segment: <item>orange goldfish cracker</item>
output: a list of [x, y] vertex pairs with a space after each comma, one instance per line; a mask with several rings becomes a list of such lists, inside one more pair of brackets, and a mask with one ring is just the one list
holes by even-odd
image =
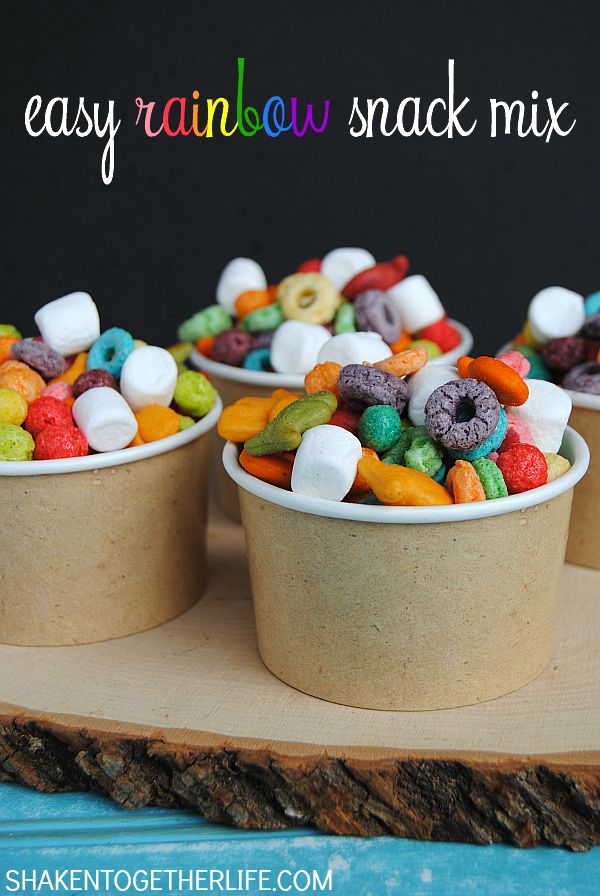
[[373, 366], [395, 376], [403, 376], [414, 373], [424, 367], [428, 360], [428, 353], [426, 347], [419, 345], [395, 354], [390, 357], [375, 363]]
[[[356, 477], [348, 495], [353, 496], [357, 494], [363, 494], [371, 491], [371, 487], [358, 470], [357, 471]], [[368, 457], [379, 459], [377, 454], [372, 448], [362, 447], [362, 454], [363, 458]]]
[[197, 339], [195, 345], [198, 352], [204, 356], [210, 358], [212, 355], [212, 348], [215, 342], [216, 336], [207, 336], [205, 337], [201, 337]]
[[245, 471], [261, 480], [281, 488], [290, 490], [293, 462], [293, 454], [289, 460], [290, 453], [278, 453], [257, 457], [250, 455], [243, 449], [238, 460]]
[[224, 439], [242, 443], [259, 434], [268, 425], [270, 410], [284, 398], [291, 394], [285, 389], [276, 389], [270, 397], [246, 397], [238, 400], [224, 409], [218, 422], [218, 433]]
[[134, 437], [127, 447], [136, 447], [145, 444], [144, 440], [140, 437], [139, 432], [138, 431]]
[[270, 409], [268, 418], [269, 422], [275, 418], [281, 410], [282, 410], [290, 404], [302, 397], [301, 394], [288, 393], [279, 399]]
[[512, 368], [499, 359], [485, 356], [480, 356], [472, 361], [468, 368], [468, 376], [486, 383], [495, 393], [500, 404], [507, 406], [521, 406], [526, 402], [529, 396], [529, 389], [524, 379]]
[[396, 340], [396, 341], [390, 344], [390, 348], [394, 355], [399, 353], [407, 349], [408, 345], [412, 342], [412, 338], [408, 332], [404, 330], [402, 330], [399, 337]]
[[307, 394], [312, 394], [324, 390], [332, 392], [338, 397], [338, 381], [342, 366], [334, 362], [325, 362], [315, 365], [306, 375], [304, 381]]
[[87, 367], [87, 352], [82, 352], [76, 356], [71, 366], [61, 375], [49, 381], [49, 383], [60, 382], [66, 382], [72, 385], [80, 374], [86, 371]]
[[252, 312], [271, 304], [275, 302], [274, 293], [267, 290], [251, 290], [241, 293], [235, 301], [235, 310], [237, 317], [241, 319]]
[[446, 486], [453, 498], [455, 503], [466, 503], [486, 500], [486, 496], [480, 479], [471, 463], [463, 460], [457, 460], [449, 472], [446, 479]]
[[138, 423], [138, 434], [142, 442], [146, 443], [158, 440], [174, 434], [179, 431], [179, 415], [171, 408], [156, 404], [150, 404], [143, 407], [134, 414]]
[[0, 365], [0, 387], [5, 388], [11, 388], [23, 396], [28, 403], [30, 403], [39, 398], [46, 387], [46, 383], [40, 375], [26, 364], [15, 360], [9, 360]]
[[11, 349], [12, 345], [20, 341], [17, 337], [8, 335], [2, 335], [0, 338], [0, 365], [6, 361], [11, 359]]
[[457, 368], [459, 374], [461, 378], [468, 378], [469, 374], [468, 371], [470, 365], [474, 359], [470, 356], [464, 355], [459, 357], [456, 363]]
[[358, 465], [358, 472], [381, 502], [390, 505], [421, 506], [444, 505], [453, 503], [451, 496], [447, 490], [424, 473], [398, 465], [386, 464], [375, 458], [363, 456]]

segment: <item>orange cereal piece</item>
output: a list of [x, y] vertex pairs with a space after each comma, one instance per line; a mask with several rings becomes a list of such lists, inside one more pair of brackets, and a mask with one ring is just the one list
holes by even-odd
[[30, 403], [39, 398], [46, 387], [46, 383], [40, 375], [26, 364], [15, 360], [7, 360], [0, 367], [0, 387], [5, 388], [11, 388], [23, 396], [28, 403]]
[[145, 444], [143, 440], [140, 436], [138, 431], [134, 437], [127, 447], [136, 447]]
[[371, 365], [387, 373], [398, 376], [403, 376], [414, 373], [423, 368], [428, 360], [428, 353], [426, 347], [419, 345], [394, 354], [390, 357]]
[[197, 351], [201, 354], [206, 357], [211, 358], [212, 354], [212, 348], [216, 339], [216, 336], [208, 336], [204, 337], [201, 337], [197, 339], [195, 344]]
[[267, 290], [250, 290], [240, 294], [235, 302], [235, 311], [238, 318], [241, 319], [247, 315], [261, 308], [274, 303], [275, 299], [273, 293]]
[[[371, 487], [358, 470], [357, 471], [356, 478], [349, 492], [350, 496], [367, 493], [371, 490]], [[379, 459], [377, 454], [373, 449], [366, 447], [362, 447], [362, 458], [369, 457]]]
[[324, 390], [332, 392], [338, 397], [338, 381], [342, 366], [334, 362], [324, 362], [315, 366], [306, 374], [304, 382], [307, 394], [312, 394]]
[[8, 335], [0, 336], [0, 365], [6, 361], [11, 359], [11, 346], [19, 341], [17, 337]]
[[290, 491], [294, 455], [287, 453], [277, 453], [255, 457], [242, 450], [239, 459], [240, 464], [245, 471], [265, 482]]
[[471, 362], [468, 368], [468, 376], [486, 383], [495, 393], [500, 403], [509, 406], [521, 406], [526, 402], [529, 396], [529, 390], [526, 382], [515, 370], [499, 359], [486, 356], [480, 356]]
[[459, 357], [456, 363], [457, 368], [459, 374], [461, 378], [468, 378], [469, 374], [468, 371], [470, 365], [474, 359], [470, 356], [464, 355]]
[[275, 302], [276, 300], [277, 293], [279, 288], [279, 284], [272, 284], [267, 287], [267, 291], [272, 298], [272, 301]]
[[390, 348], [394, 355], [399, 353], [405, 350], [412, 341], [412, 337], [410, 335], [406, 330], [402, 330], [399, 337], [395, 342], [390, 344]]
[[304, 396], [298, 394], [288, 393], [280, 398], [270, 409], [268, 418], [270, 423], [285, 407]]
[[69, 368], [61, 375], [49, 381], [49, 383], [60, 382], [66, 382], [72, 385], [80, 374], [86, 371], [87, 367], [87, 352], [82, 352], [77, 355]]
[[138, 423], [138, 437], [145, 443], [159, 440], [174, 434], [179, 431], [180, 422], [178, 413], [171, 408], [156, 404], [150, 404], [143, 407], [134, 414]]
[[463, 460], [457, 460], [449, 472], [446, 479], [446, 486], [453, 498], [455, 503], [464, 503], [482, 501], [486, 501], [486, 496], [480, 479], [471, 463]]
[[363, 456], [358, 463], [358, 472], [381, 502], [387, 505], [422, 506], [449, 505], [453, 503], [452, 497], [446, 489], [424, 473], [398, 465], [386, 464], [375, 457]]

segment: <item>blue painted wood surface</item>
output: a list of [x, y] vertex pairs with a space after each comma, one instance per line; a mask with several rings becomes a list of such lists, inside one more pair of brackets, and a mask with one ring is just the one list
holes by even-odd
[[[579, 855], [556, 849], [520, 850], [502, 846], [482, 847], [457, 844], [428, 843], [391, 838], [363, 839], [318, 834], [308, 829], [271, 833], [241, 831], [209, 822], [190, 812], [149, 808], [131, 812], [93, 794], [41, 794], [18, 785], [2, 784], [0, 788], [0, 893], [5, 894], [7, 869], [43, 870], [124, 868], [128, 870], [210, 868], [235, 871], [246, 868], [285, 869], [316, 869], [323, 877], [331, 867], [335, 896], [513, 896], [597, 896], [600, 892], [600, 848]], [[245, 891], [254, 896], [261, 892], [255, 887]], [[118, 891], [108, 889], [110, 896]]]

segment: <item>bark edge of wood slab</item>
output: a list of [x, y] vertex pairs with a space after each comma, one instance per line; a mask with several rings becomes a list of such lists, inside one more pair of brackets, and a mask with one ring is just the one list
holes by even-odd
[[271, 743], [195, 732], [191, 746], [186, 731], [175, 729], [155, 730], [131, 725], [125, 733], [122, 724], [91, 719], [63, 716], [56, 720], [6, 704], [0, 705], [0, 780], [22, 783], [44, 792], [94, 790], [131, 809], [149, 805], [194, 809], [209, 819], [247, 829], [272, 830], [311, 825], [324, 832], [360, 836], [391, 835], [408, 838], [481, 844], [502, 843], [528, 848], [543, 843], [582, 852], [600, 843], [600, 752], [515, 756], [487, 753], [421, 751], [417, 754], [385, 749], [317, 748], [304, 744]]

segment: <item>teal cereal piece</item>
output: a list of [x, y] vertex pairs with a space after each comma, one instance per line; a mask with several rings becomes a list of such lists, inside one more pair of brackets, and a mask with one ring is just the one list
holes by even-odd
[[472, 461], [472, 464], [480, 480], [486, 496], [488, 500], [505, 497], [509, 494], [501, 471], [497, 465], [488, 458], [481, 457]]
[[404, 465], [409, 468], [424, 473], [433, 478], [443, 464], [443, 448], [427, 434], [417, 433], [413, 432], [410, 447], [406, 450], [404, 458]]
[[214, 304], [199, 311], [179, 326], [177, 333], [179, 341], [194, 343], [197, 339], [217, 335], [233, 326], [233, 322], [229, 313], [222, 305]]
[[504, 440], [508, 429], [508, 425], [507, 416], [504, 407], [501, 406], [499, 419], [496, 428], [486, 440], [479, 445], [467, 450], [448, 450], [451, 457], [472, 462], [476, 459], [486, 457], [492, 452], [497, 450]]
[[0, 324], [0, 336], [7, 336], [14, 337], [20, 340], [23, 338], [20, 332], [14, 325], [10, 324]]
[[250, 333], [255, 333], [273, 330], [280, 326], [285, 319], [280, 306], [277, 302], [258, 309], [246, 315], [241, 322], [240, 327]]
[[[600, 291], [597, 291], [586, 298], [584, 304], [584, 308], [586, 316], [590, 316], [595, 314], [600, 313]], [[0, 331], [0, 335], [3, 335]]]
[[0, 461], [31, 461], [32, 459], [35, 446], [34, 441], [30, 433], [18, 426], [8, 423], [0, 423]]
[[333, 393], [323, 390], [298, 399], [287, 406], [258, 434], [247, 441], [244, 446], [247, 453], [253, 456], [260, 456], [277, 452], [294, 450], [299, 446], [304, 432], [313, 427], [329, 423], [331, 418], [337, 407], [337, 399]]
[[175, 404], [182, 413], [196, 418], [204, 417], [214, 406], [217, 396], [216, 390], [204, 374], [191, 370], [180, 374], [177, 380], [174, 396]]
[[364, 505], [376, 505], [381, 506], [382, 502], [372, 493], [368, 493], [359, 499], [357, 503]]
[[442, 464], [436, 473], [431, 478], [436, 482], [442, 485], [445, 481], [447, 473], [447, 467], [443, 462]]
[[428, 360], [431, 360], [437, 357], [441, 356], [442, 352], [439, 346], [433, 341], [426, 339], [418, 339], [411, 342], [407, 345], [407, 350], [416, 347], [420, 346], [426, 349], [428, 356]]
[[334, 334], [337, 335], [344, 333], [350, 333], [357, 332], [355, 313], [353, 304], [348, 302], [344, 302], [337, 311], [334, 320]]
[[272, 370], [270, 362], [270, 348], [266, 347], [252, 350], [244, 358], [242, 365], [245, 369], [256, 371], [268, 372]]
[[195, 424], [195, 420], [192, 417], [179, 414], [179, 431], [182, 431], [190, 427]]
[[396, 409], [388, 405], [374, 405], [367, 408], [361, 416], [358, 425], [358, 435], [362, 445], [372, 449], [379, 453], [389, 450], [399, 439], [402, 431], [400, 417]]
[[114, 326], [102, 333], [95, 341], [89, 351], [87, 361], [87, 370], [102, 368], [107, 370], [115, 379], [119, 379], [123, 365], [128, 356], [134, 351], [134, 340], [131, 334], [125, 330]]

